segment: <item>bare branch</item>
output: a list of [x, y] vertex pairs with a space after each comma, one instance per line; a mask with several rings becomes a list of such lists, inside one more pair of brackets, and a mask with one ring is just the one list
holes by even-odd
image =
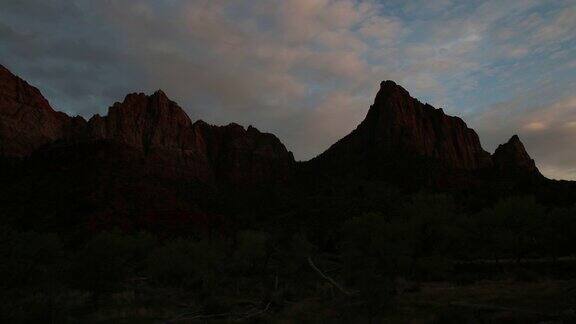
[[[196, 315], [192, 313], [188, 313], [182, 314], [172, 319], [165, 322], [166, 323], [174, 323], [182, 321], [198, 320], [205, 319], [203, 320], [221, 318], [236, 319], [236, 320], [256, 317], [268, 312], [271, 305], [270, 301], [263, 309], [253, 308], [245, 312], [241, 313], [234, 313], [234, 312], [215, 314], [200, 314]], [[190, 315], [194, 315], [195, 316], [186, 317]]]
[[311, 257], [308, 257], [307, 259], [310, 266], [324, 279], [330, 283], [345, 295], [350, 296], [353, 294], [349, 292], [334, 280], [330, 277], [323, 273], [313, 262]]

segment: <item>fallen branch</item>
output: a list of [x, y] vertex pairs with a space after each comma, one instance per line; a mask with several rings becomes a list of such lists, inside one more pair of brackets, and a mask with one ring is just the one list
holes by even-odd
[[541, 312], [536, 311], [527, 309], [486, 304], [482, 304], [463, 302], [451, 302], [447, 303], [427, 302], [417, 302], [412, 304], [421, 306], [446, 307], [457, 307], [468, 308], [476, 310], [485, 311], [502, 311], [532, 315], [553, 318], [558, 317], [558, 314]]
[[250, 318], [258, 316], [267, 312], [268, 312], [269, 308], [271, 304], [270, 302], [269, 302], [264, 309], [258, 310], [252, 313], [249, 312], [244, 315], [244, 318]]
[[308, 257], [307, 259], [310, 266], [324, 279], [330, 283], [345, 295], [350, 296], [353, 294], [349, 292], [343, 287], [330, 277], [323, 273], [313, 262], [311, 257]]
[[513, 307], [508, 307], [495, 305], [483, 304], [479, 304], [463, 302], [451, 302], [450, 305], [452, 306], [470, 308], [479, 310], [496, 311], [505, 311], [510, 312], [527, 314], [532, 315], [550, 317], [554, 317], [558, 314], [553, 314], [540, 312], [531, 310]]
[[194, 315], [190, 313], [186, 314], [182, 314], [172, 319], [165, 322], [166, 323], [174, 323], [182, 321], [201, 320], [213, 319], [222, 318], [227, 318], [231, 319], [233, 318], [238, 320], [251, 318], [259, 316], [267, 312], [270, 308], [271, 302], [270, 302], [262, 309], [257, 309], [253, 308], [245, 312], [240, 313], [228, 312], [230, 313], [210, 314], [200, 314], [188, 317], [185, 316], [190, 315]]

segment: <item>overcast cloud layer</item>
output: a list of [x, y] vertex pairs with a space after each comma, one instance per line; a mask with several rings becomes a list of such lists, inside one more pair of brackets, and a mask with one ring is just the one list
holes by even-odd
[[353, 129], [364, 117], [382, 79], [393, 79], [410, 91], [413, 96], [463, 118], [478, 131], [485, 149], [491, 151], [517, 133], [544, 174], [553, 178], [576, 179], [576, 4], [575, 0], [423, 1], [289, 0], [262, 0], [226, 1], [214, 0], [182, 1], [133, 0], [129, 1], [2, 0], [0, 6], [0, 63], [41, 89], [56, 109], [88, 117], [95, 113], [104, 114], [109, 106], [131, 92], [151, 92], [160, 88], [183, 107], [194, 120], [199, 118], [217, 124], [236, 122], [276, 134], [299, 159], [310, 159]]

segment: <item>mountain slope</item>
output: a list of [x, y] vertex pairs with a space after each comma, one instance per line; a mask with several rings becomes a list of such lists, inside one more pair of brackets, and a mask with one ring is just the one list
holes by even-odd
[[42, 95], [39, 90], [13, 74], [0, 64], [0, 156], [7, 156], [20, 157], [28, 155], [41, 146], [64, 136], [65, 131], [70, 119], [67, 115], [54, 111], [48, 102]]
[[[499, 147], [493, 155], [482, 149], [478, 135], [459, 118], [446, 115], [443, 111], [413, 99], [406, 90], [391, 81], [382, 82], [381, 87], [365, 118], [355, 130], [311, 161], [296, 163], [293, 156], [276, 136], [234, 124], [215, 126], [199, 120], [193, 122], [179, 106], [159, 90], [151, 95], [133, 93], [111, 106], [106, 116], [95, 115], [87, 121], [81, 117], [71, 117], [54, 111], [38, 90], [2, 68], [0, 93], [0, 162], [4, 167], [0, 168], [0, 218], [20, 221], [42, 219], [41, 223], [64, 228], [73, 224], [98, 228], [116, 226], [157, 228], [168, 225], [173, 230], [185, 229], [184, 224], [208, 223], [221, 219], [232, 219], [241, 214], [254, 215], [262, 205], [267, 205], [266, 215], [289, 215], [302, 206], [333, 205], [335, 196], [345, 205], [350, 201], [355, 212], [363, 212], [378, 204], [387, 188], [396, 187], [418, 191], [423, 190], [456, 192], [462, 196], [474, 197], [481, 206], [502, 196], [520, 193], [539, 194], [568, 204], [576, 200], [572, 186], [548, 181], [541, 175], [517, 136]], [[345, 207], [338, 213], [347, 213]], [[313, 210], [302, 213], [309, 216]]]
[[535, 161], [531, 158], [517, 135], [513, 135], [507, 143], [499, 145], [492, 156], [494, 164], [494, 168], [501, 173], [508, 174], [541, 175], [535, 164]]
[[[335, 174], [349, 173], [359, 169], [376, 174], [387, 173], [398, 177], [403, 181], [412, 180], [426, 183], [450, 180], [468, 182], [479, 173], [509, 172], [513, 175], [523, 174], [540, 175], [533, 161], [526, 152], [522, 144], [517, 136], [502, 146], [492, 156], [482, 148], [477, 134], [460, 118], [447, 115], [442, 110], [420, 102], [410, 96], [409, 92], [392, 81], [383, 81], [374, 101], [365, 118], [356, 129], [307, 164], [310, 169], [332, 170]], [[451, 179], [462, 176], [466, 179]], [[417, 179], [413, 179], [415, 174], [419, 174]]]
[[[83, 143], [106, 142], [129, 147], [136, 152], [142, 152], [142, 157], [131, 157], [135, 159], [144, 158], [152, 170], [157, 163], [157, 171], [165, 176], [195, 179], [211, 185], [219, 183], [238, 185], [248, 185], [287, 180], [294, 163], [294, 157], [274, 135], [261, 132], [251, 126], [246, 129], [236, 124], [221, 126], [211, 126], [201, 121], [193, 123], [182, 109], [160, 90], [149, 96], [141, 93], [128, 94], [122, 103], [117, 102], [110, 108], [106, 116], [95, 115], [87, 121], [80, 117], [71, 118], [65, 114], [54, 111], [39, 91], [2, 67], [0, 71], [0, 156], [13, 157], [29, 157], [42, 146], [45, 152], [56, 146], [73, 148], [72, 143]], [[113, 160], [119, 157], [109, 156]]]

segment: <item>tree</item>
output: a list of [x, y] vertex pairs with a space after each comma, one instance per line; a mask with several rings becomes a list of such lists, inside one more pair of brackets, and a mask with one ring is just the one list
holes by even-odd
[[145, 257], [154, 244], [154, 240], [151, 236], [144, 234], [125, 235], [117, 231], [99, 233], [88, 241], [76, 254], [70, 269], [70, 279], [73, 285], [81, 289], [84, 289], [93, 293], [94, 301], [98, 302], [99, 297], [103, 294], [123, 289], [123, 285], [129, 277], [137, 274], [137, 272], [142, 270]]
[[5, 322], [23, 321], [21, 322], [55, 320], [63, 310], [64, 305], [57, 304], [57, 297], [64, 288], [59, 281], [65, 261], [65, 255], [59, 237], [55, 234], [41, 234], [33, 232], [19, 232], [6, 227], [0, 227], [0, 277], [2, 278], [0, 286], [0, 321]]

